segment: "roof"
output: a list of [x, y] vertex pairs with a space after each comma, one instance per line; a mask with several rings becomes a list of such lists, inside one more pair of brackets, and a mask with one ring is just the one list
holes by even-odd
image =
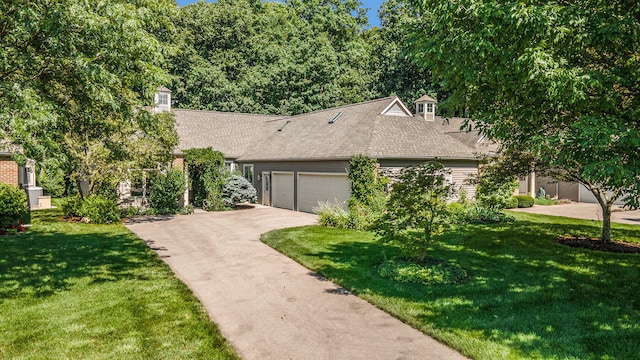
[[434, 121], [426, 121], [420, 116], [411, 116], [399, 110], [406, 108], [396, 96], [291, 116], [260, 115], [192, 110], [174, 110], [180, 139], [180, 150], [209, 147], [222, 152], [226, 158], [247, 162], [274, 161], [347, 160], [357, 153], [380, 159], [478, 159], [480, 153], [488, 153], [495, 149], [489, 148], [477, 131], [460, 130], [465, 119], [436, 117]]
[[437, 100], [429, 96], [425, 95], [421, 96], [421, 97], [414, 101], [414, 103], [423, 102], [437, 102]]
[[180, 139], [179, 150], [184, 150], [192, 148], [202, 148], [211, 147], [215, 150], [221, 151], [226, 158], [238, 158], [247, 151], [249, 147], [257, 142], [257, 136], [261, 133], [266, 121], [281, 118], [283, 116], [261, 115], [208, 111], [174, 109], [176, 120], [176, 128]]
[[[425, 121], [421, 116], [394, 116], [381, 114], [392, 102], [399, 101], [395, 96], [361, 103], [343, 106], [266, 122], [259, 140], [249, 147], [247, 152], [238, 159], [242, 162], [347, 159], [356, 154], [362, 154], [379, 159], [477, 159], [476, 149], [447, 134], [441, 121]], [[329, 122], [340, 113], [342, 114], [332, 123]]]
[[164, 86], [159, 86], [157, 89], [157, 91], [162, 92], [167, 92], [171, 93], [171, 90]]

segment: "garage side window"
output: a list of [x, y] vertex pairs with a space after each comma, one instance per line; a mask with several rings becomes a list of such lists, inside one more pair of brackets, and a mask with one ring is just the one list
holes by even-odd
[[253, 184], [254, 174], [254, 166], [251, 164], [247, 165], [243, 165], [243, 177]]

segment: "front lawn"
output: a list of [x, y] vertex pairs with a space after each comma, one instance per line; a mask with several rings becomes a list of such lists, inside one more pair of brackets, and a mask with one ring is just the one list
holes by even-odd
[[[640, 254], [616, 254], [565, 247], [552, 241], [556, 235], [599, 236], [601, 224], [597, 222], [511, 212], [518, 219], [515, 223], [491, 225], [469, 225], [446, 235], [442, 241], [434, 245], [430, 255], [459, 265], [468, 271], [469, 280], [457, 285], [423, 285], [397, 282], [381, 278], [375, 269], [386, 258], [392, 258], [399, 253], [397, 248], [376, 242], [372, 233], [313, 226], [274, 231], [263, 235], [263, 241], [309, 268], [320, 273], [398, 318], [449, 345], [466, 355], [478, 359], [512, 359], [533, 358], [556, 359], [640, 359]], [[640, 243], [640, 226], [615, 224], [612, 233], [612, 239]]]
[[236, 359], [237, 355], [220, 334], [199, 302], [152, 250], [122, 225], [96, 225], [62, 222], [60, 210], [52, 210], [33, 212], [33, 227], [29, 232], [15, 236], [0, 236], [0, 359], [62, 359], [66, 358], [87, 359]]

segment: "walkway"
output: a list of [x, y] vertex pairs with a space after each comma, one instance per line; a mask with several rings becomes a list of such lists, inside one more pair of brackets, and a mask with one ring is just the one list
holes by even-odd
[[[583, 219], [597, 220], [602, 221], [602, 211], [599, 204], [587, 203], [572, 203], [568, 204], [552, 205], [548, 206], [536, 205], [530, 208], [509, 209], [509, 210], [531, 213], [550, 215], [560, 216]], [[612, 222], [628, 224], [640, 225], [640, 210], [630, 211], [625, 211], [619, 206], [614, 206], [611, 218]]]
[[259, 235], [273, 229], [311, 224], [316, 222], [315, 215], [271, 208], [258, 207], [254, 209], [213, 213], [201, 213], [152, 222], [129, 224], [129, 228], [148, 243], [192, 290], [204, 305], [213, 320], [244, 359], [462, 359], [461, 355], [310, 271], [259, 241]]

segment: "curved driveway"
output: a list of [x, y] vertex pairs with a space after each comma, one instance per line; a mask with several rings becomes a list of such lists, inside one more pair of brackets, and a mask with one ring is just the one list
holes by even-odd
[[191, 289], [203, 304], [214, 322], [218, 324], [222, 333], [244, 359], [463, 359], [461, 355], [324, 279], [259, 241], [260, 234], [274, 229], [312, 224], [316, 222], [316, 215], [271, 208], [257, 207], [253, 209], [212, 213], [201, 213], [164, 220], [129, 224], [128, 227], [149, 244]]

